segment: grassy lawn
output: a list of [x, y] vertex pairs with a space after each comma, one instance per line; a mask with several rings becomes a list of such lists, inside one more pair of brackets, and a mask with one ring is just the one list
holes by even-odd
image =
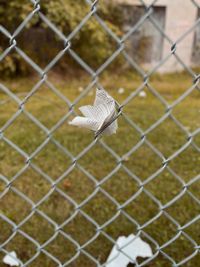
[[[149, 132], [149, 128], [166, 113], [166, 107], [153, 93], [154, 88], [170, 106], [192, 85], [192, 78], [184, 72], [168, 75], [153, 75], [150, 80], [150, 88], [145, 87], [146, 98], [135, 96], [123, 108], [123, 115], [119, 117], [119, 128], [116, 135], [102, 138], [74, 163], [74, 158], [95, 139], [91, 132], [68, 125], [67, 121], [73, 118], [73, 114], [60, 121], [69, 111], [67, 103], [61, 99], [44, 84], [27, 100], [24, 106], [25, 112], [21, 112], [17, 103], [0, 90], [0, 129], [18, 110], [19, 116], [3, 131], [4, 139], [0, 139], [0, 211], [14, 223], [19, 224], [18, 233], [3, 247], [9, 251], [15, 250], [22, 261], [26, 262], [37, 253], [36, 245], [46, 245], [38, 257], [27, 266], [48, 267], [58, 266], [54, 259], [47, 256], [47, 252], [54, 256], [63, 264], [79, 253], [76, 247], [77, 243], [84, 248], [77, 259], [71, 262], [68, 267], [89, 267], [98, 266], [87, 256], [87, 252], [101, 263], [105, 261], [113, 245], [107, 234], [115, 240], [119, 236], [137, 232], [140, 225], [142, 238], [148, 242], [156, 255], [157, 245], [163, 246], [161, 253], [145, 266], [158, 267], [172, 266], [171, 257], [177, 264], [195, 252], [194, 246], [200, 244], [200, 220], [194, 220], [200, 213], [200, 179], [193, 180], [200, 172], [200, 155], [195, 146], [200, 147], [200, 135], [195, 137], [189, 146], [181, 153], [171, 160], [167, 166], [163, 168], [163, 159], [171, 156], [187, 142], [187, 132], [193, 133], [200, 125], [200, 92], [195, 90], [172, 109], [172, 114], [185, 129], [181, 129], [170, 116]], [[120, 105], [143, 83], [140, 77], [133, 73], [117, 74], [103, 74], [99, 81]], [[49, 80], [72, 104], [80, 94], [80, 86], [85, 88], [91, 81], [89, 77], [83, 76], [72, 78], [50, 74]], [[20, 79], [6, 80], [2, 81], [21, 101], [40, 79], [36, 77]], [[13, 232], [13, 225], [0, 218], [0, 244], [4, 243]], [[75, 105], [74, 110], [78, 113], [78, 107], [84, 104], [89, 104], [94, 100], [95, 86], [93, 86], [84, 97]], [[183, 265], [189, 267], [199, 266], [200, 258], [199, 254]], [[128, 119], [133, 121], [143, 132], [147, 132], [146, 139], [141, 139], [142, 134], [128, 123]], [[12, 141], [20, 150], [16, 151], [6, 140]], [[30, 114], [37, 119], [37, 125], [26, 115]], [[140, 145], [135, 151], [129, 152], [139, 141]], [[119, 86], [126, 90], [122, 95], [118, 93]], [[168, 240], [175, 238], [173, 243], [167, 245]], [[20, 194], [26, 195], [29, 199], [23, 199]], [[119, 205], [123, 205], [121, 212], [117, 209]], [[54, 232], [58, 224], [61, 230]], [[97, 226], [101, 227], [102, 231], [97, 232]], [[75, 204], [80, 205], [79, 209], [75, 209]], [[113, 217], [112, 223], [105, 224]], [[33, 243], [30, 238], [34, 238], [37, 242]], [[70, 241], [70, 237], [75, 240], [74, 244]], [[109, 147], [115, 152], [110, 154]], [[23, 231], [29, 236], [24, 238]], [[176, 229], [183, 227], [183, 232]], [[49, 223], [44, 217], [49, 217]], [[145, 259], [138, 259], [140, 263]], [[50, 129], [54, 130], [48, 135]], [[191, 236], [192, 241], [186, 237]], [[153, 176], [159, 169], [160, 172]], [[164, 254], [168, 255], [168, 261]], [[177, 201], [173, 201], [178, 196]]]

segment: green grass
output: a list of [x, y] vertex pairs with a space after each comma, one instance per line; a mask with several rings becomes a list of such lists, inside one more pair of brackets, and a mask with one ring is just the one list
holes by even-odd
[[[62, 231], [73, 238], [82, 246], [96, 234], [96, 226], [85, 218], [82, 213], [78, 211], [76, 217], [71, 217], [74, 211], [73, 203], [65, 198], [65, 194], [80, 204], [97, 189], [96, 184], [78, 167], [81, 166], [90, 174], [94, 176], [97, 182], [102, 182], [96, 195], [80, 208], [101, 226], [104, 231], [85, 247], [85, 251], [103, 263], [106, 259], [113, 245], [106, 237], [105, 233], [109, 235], [115, 240], [120, 235], [127, 235], [131, 233], [137, 233], [137, 225], [133, 223], [133, 218], [139, 225], [147, 225], [142, 229], [161, 246], [177, 234], [177, 225], [183, 226], [200, 214], [200, 206], [187, 192], [191, 192], [200, 202], [200, 180], [190, 184], [185, 194], [165, 209], [155, 221], [149, 221], [159, 213], [158, 200], [164, 206], [184, 190], [182, 183], [166, 168], [155, 178], [146, 183], [148, 177], [162, 167], [162, 159], [145, 143], [132, 154], [127, 156], [130, 149], [140, 141], [141, 135], [121, 116], [119, 120], [119, 128], [117, 134], [110, 137], [103, 137], [104, 142], [120, 156], [125, 158], [120, 166], [116, 159], [98, 142], [83, 156], [78, 161], [76, 167], [64, 175], [56, 187], [63, 192], [63, 196], [52, 187], [50, 182], [35, 170], [31, 164], [19, 175], [20, 171], [25, 165], [26, 159], [0, 138], [0, 173], [11, 181], [10, 190], [5, 194], [6, 184], [0, 179], [0, 191], [3, 195], [0, 201], [1, 213], [17, 224], [24, 220], [19, 229], [35, 239], [38, 243], [43, 244], [54, 234], [54, 225], [49, 223], [36, 211], [26, 222], [25, 218], [30, 214], [31, 205], [17, 194], [15, 188], [37, 203], [51, 190], [48, 199], [41, 203], [37, 208], [62, 227]], [[26, 102], [24, 108], [40, 121], [46, 128], [51, 129], [68, 111], [68, 106], [44, 85]], [[29, 156], [45, 141], [47, 134], [37, 126], [22, 112], [18, 118], [4, 131], [4, 136], [13, 142]], [[124, 113], [144, 131], [145, 131], [165, 113], [165, 106], [146, 88], [147, 98], [136, 97], [124, 107]], [[50, 177], [52, 181], [56, 181], [72, 165], [72, 161], [49, 137], [49, 142], [31, 159], [31, 163], [39, 168]], [[147, 135], [147, 138], [167, 159], [187, 142], [187, 136], [169, 117]], [[185, 73], [178, 73], [169, 75], [153, 75], [149, 82], [170, 105], [193, 84], [191, 77]], [[71, 116], [52, 133], [52, 137], [75, 157], [94, 140], [94, 135], [86, 130], [70, 126], [67, 122]], [[121, 104], [142, 82], [138, 75], [130, 73], [121, 74], [117, 73], [111, 76], [107, 74], [100, 76], [100, 81], [111, 95]], [[188, 131], [192, 132], [200, 126], [200, 94], [195, 90], [172, 110], [172, 114], [185, 126]], [[168, 163], [170, 168], [187, 183], [200, 173], [200, 155], [191, 144], [185, 151]], [[89, 77], [83, 76], [76, 78], [57, 76], [51, 74], [50, 79], [60, 92], [73, 102], [80, 93], [78, 87], [87, 85], [90, 81]], [[59, 233], [56, 238], [45, 249], [64, 263], [76, 254], [76, 247]], [[15, 250], [19, 258], [25, 262], [29, 260], [36, 252], [35, 245], [21, 235], [19, 231], [5, 247], [8, 251]], [[175, 242], [162, 250], [178, 263], [194, 252], [194, 245], [181, 234]], [[38, 80], [35, 76], [31, 78], [7, 80], [2, 81], [8, 88], [22, 100]], [[13, 101], [8, 101], [8, 97], [0, 91], [0, 129], [7, 122], [18, 109], [18, 105]], [[121, 205], [129, 199], [139, 190], [142, 192], [125, 206], [112, 223], [108, 225], [104, 224], [118, 212], [115, 203], [104, 195], [100, 189], [104, 189]], [[29, 266], [53, 267], [58, 265], [42, 252]], [[191, 236], [199, 246], [200, 240], [200, 221], [197, 221], [185, 228], [184, 232]], [[97, 266], [81, 252], [77, 260], [68, 265], [72, 267], [90, 267]], [[0, 243], [5, 242], [12, 232], [12, 226], [0, 219]], [[173, 265], [160, 253], [156, 258], [146, 265], [150, 267], [167, 267]], [[75, 111], [80, 105], [93, 102], [95, 86], [89, 94], [75, 106]], [[189, 267], [198, 266], [200, 258], [197, 254], [193, 259], [183, 265]], [[134, 177], [128, 176], [127, 169], [133, 172], [145, 185], [143, 191]], [[143, 233], [141, 237], [150, 244], [155, 253], [157, 247]], [[102, 180], [117, 166], [116, 172], [108, 179]], [[120, 95], [116, 90], [120, 87], [125, 87], [125, 93]], [[200, 147], [200, 139], [197, 135], [193, 142]], [[178, 225], [169, 220], [165, 212], [175, 219]], [[148, 197], [148, 192], [155, 196], [155, 201]], [[69, 218], [68, 224], [62, 224]], [[12, 181], [16, 174], [16, 179]]]

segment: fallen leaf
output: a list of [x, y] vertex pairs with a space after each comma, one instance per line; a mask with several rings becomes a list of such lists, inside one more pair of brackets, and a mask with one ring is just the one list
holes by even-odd
[[71, 184], [69, 180], [64, 180], [63, 185], [65, 189], [69, 189], [71, 186]]

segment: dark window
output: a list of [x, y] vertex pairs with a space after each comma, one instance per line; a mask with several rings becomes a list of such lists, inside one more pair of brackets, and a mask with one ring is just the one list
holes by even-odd
[[[140, 63], [148, 63], [157, 62], [162, 59], [163, 43], [164, 38], [162, 34], [157, 29], [148, 18], [147, 18], [137, 30], [130, 36], [126, 42], [126, 46], [129, 54], [135, 60]], [[132, 6], [124, 6], [122, 7], [124, 19], [124, 32], [128, 32], [145, 14], [145, 8], [137, 6]], [[166, 9], [165, 7], [154, 7], [152, 17], [164, 32], [165, 27]]]

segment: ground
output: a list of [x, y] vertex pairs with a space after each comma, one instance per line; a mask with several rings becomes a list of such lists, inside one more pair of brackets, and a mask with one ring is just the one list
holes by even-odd
[[[141, 237], [150, 244], [155, 254], [158, 245], [163, 246], [159, 255], [145, 266], [154, 267], [165, 267], [172, 266], [173, 259], [177, 264], [194, 253], [194, 247], [200, 244], [200, 222], [198, 218], [200, 210], [200, 182], [197, 178], [200, 170], [200, 156], [196, 146], [200, 147], [200, 136], [194, 137], [192, 142], [179, 154], [171, 159], [165, 169], [163, 161], [171, 156], [188, 142], [188, 133], [193, 133], [200, 125], [200, 94], [196, 88], [172, 109], [171, 115], [153, 129], [147, 130], [166, 113], [167, 108], [166, 103], [173, 104], [193, 83], [191, 76], [184, 72], [165, 75], [152, 75], [149, 87], [143, 88], [148, 95], [144, 98], [135, 95], [123, 108], [123, 115], [118, 118], [119, 128], [116, 135], [102, 138], [83, 155], [78, 154], [94, 140], [94, 135], [90, 131], [69, 126], [67, 122], [75, 115], [66, 116], [69, 110], [67, 102], [63, 100], [44, 84], [21, 107], [0, 90], [0, 128], [3, 128], [3, 134], [0, 138], [0, 170], [1, 216], [7, 216], [10, 221], [6, 221], [0, 218], [0, 244], [4, 243], [12, 233], [13, 226], [11, 222], [19, 224], [18, 233], [3, 247], [10, 251], [15, 250], [19, 258], [26, 262], [37, 253], [36, 246], [46, 244], [45, 249], [29, 266], [53, 267], [58, 265], [53, 257], [48, 257], [47, 251], [62, 263], [66, 262], [79, 252], [76, 248], [78, 242], [84, 249], [76, 260], [72, 261], [68, 266], [92, 267], [97, 265], [87, 256], [88, 252], [101, 263], [105, 261], [113, 245], [112, 240], [107, 238], [107, 234], [115, 240], [119, 236], [137, 232], [140, 224]], [[141, 78], [134, 73], [103, 74], [98, 80], [116, 100], [120, 104], [142, 84]], [[85, 88], [92, 81], [86, 76], [71, 77], [50, 74], [49, 81], [72, 103], [83, 92], [81, 87]], [[22, 101], [38, 81], [39, 77], [3, 80], [3, 84]], [[84, 104], [89, 104], [94, 100], [95, 85], [82, 100], [76, 102], [74, 110], [78, 112], [78, 107]], [[200, 257], [197, 253], [194, 257], [182, 266], [193, 267], [198, 265]], [[16, 111], [20, 115], [6, 125]], [[120, 86], [126, 90], [122, 95], [117, 92]], [[155, 94], [156, 90], [165, 102], [162, 103]], [[128, 153], [139, 141], [142, 145]], [[75, 202], [79, 205], [74, 216]], [[58, 224], [61, 231], [53, 232]], [[96, 231], [97, 225], [101, 226], [101, 231]], [[174, 243], [166, 243], [174, 237]], [[13, 148], [13, 144], [17, 145], [18, 151]], [[47, 242], [53, 235], [55, 239]], [[146, 132], [146, 139], [141, 138]], [[183, 231], [177, 229], [184, 226]], [[122, 204], [122, 209], [116, 209]], [[112, 223], [105, 224], [111, 219]], [[72, 243], [71, 238], [77, 242]], [[141, 134], [136, 128], [141, 129]], [[28, 235], [23, 237], [24, 232]], [[174, 116], [177, 120], [175, 124]], [[27, 198], [22, 198], [25, 194]]]

